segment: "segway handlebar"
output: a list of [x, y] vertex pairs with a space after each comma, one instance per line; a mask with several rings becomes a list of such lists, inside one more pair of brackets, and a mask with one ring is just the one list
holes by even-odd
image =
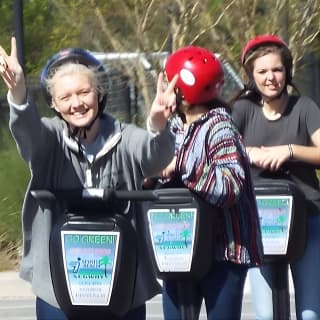
[[159, 195], [153, 190], [115, 190], [107, 188], [106, 189], [100, 188], [83, 188], [85, 189], [70, 190], [72, 189], [64, 190], [42, 190], [42, 189], [30, 191], [33, 197], [39, 200], [56, 200], [60, 199], [79, 200], [83, 200], [87, 199], [100, 201], [105, 202], [110, 201], [114, 199], [124, 200], [145, 201], [153, 201], [159, 199]]

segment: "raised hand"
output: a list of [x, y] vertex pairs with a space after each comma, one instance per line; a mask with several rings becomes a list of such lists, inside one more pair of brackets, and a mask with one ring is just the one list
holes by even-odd
[[17, 50], [16, 41], [15, 37], [11, 37], [11, 52], [9, 56], [2, 46], [0, 46], [0, 74], [6, 85], [8, 87], [12, 102], [17, 104], [21, 104], [25, 102], [26, 98], [26, 89], [24, 75], [23, 70], [18, 60], [17, 54]]
[[176, 101], [175, 86], [178, 79], [178, 75], [175, 76], [169, 83], [165, 89], [164, 74], [161, 72], [158, 77], [157, 86], [157, 91], [156, 96], [152, 104], [149, 117], [153, 128], [156, 128], [157, 130], [161, 130], [165, 128], [167, 123], [168, 118], [170, 117], [171, 113], [175, 111], [176, 107]]

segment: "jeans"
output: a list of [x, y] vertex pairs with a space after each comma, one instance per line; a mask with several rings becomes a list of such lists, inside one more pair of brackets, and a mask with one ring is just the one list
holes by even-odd
[[[290, 267], [295, 293], [296, 316], [298, 320], [320, 320], [320, 276], [319, 272], [320, 268], [320, 215], [311, 215], [308, 217], [307, 234], [307, 245], [304, 255], [296, 262], [291, 264]], [[259, 268], [249, 269], [248, 273], [256, 317], [259, 320], [272, 320], [273, 316], [271, 280], [271, 269], [267, 264]]]
[[205, 277], [198, 281], [190, 280], [167, 280], [163, 282], [163, 300], [164, 320], [178, 320], [182, 318], [179, 307], [181, 304], [182, 299], [187, 299], [187, 307], [182, 308], [182, 312], [186, 312], [190, 314], [188, 310], [192, 309], [193, 319], [195, 320], [199, 318], [202, 300], [204, 299], [208, 320], [239, 320], [241, 317], [242, 302], [244, 285], [248, 267], [228, 262], [218, 262], [213, 265], [212, 269]]
[[36, 310], [37, 320], [54, 320], [52, 319], [59, 320], [67, 320], [67, 318], [63, 312], [63, 311], [49, 304], [43, 300], [38, 297], [36, 299]]
[[[68, 320], [66, 316], [63, 312], [63, 311], [49, 304], [38, 297], [37, 296], [36, 303], [36, 310], [37, 320]], [[145, 304], [141, 306], [128, 312], [125, 316], [121, 318], [116, 318], [119, 320], [142, 320], [146, 319], [146, 306]], [[106, 317], [105, 320], [108, 320], [108, 317]], [[115, 320], [114, 317], [113, 320]]]

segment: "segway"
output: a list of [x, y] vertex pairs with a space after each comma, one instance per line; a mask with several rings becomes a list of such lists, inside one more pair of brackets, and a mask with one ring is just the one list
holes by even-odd
[[153, 262], [155, 272], [158, 278], [164, 280], [175, 280], [177, 284], [180, 313], [183, 320], [194, 320], [196, 311], [193, 302], [194, 287], [192, 282], [200, 279], [208, 273], [213, 263], [214, 251], [214, 220], [215, 218], [214, 207], [207, 203], [185, 187], [180, 187], [180, 183], [174, 183], [170, 184], [165, 184], [159, 189], [153, 190], [157, 193], [158, 198], [148, 204], [145, 211], [144, 216], [147, 238], [148, 238], [150, 254]]
[[[184, 280], [200, 279], [207, 273], [212, 263], [214, 252], [214, 207], [210, 205], [185, 188], [174, 188], [180, 183], [174, 182], [169, 185], [165, 183], [157, 192], [162, 195], [150, 204], [145, 216], [146, 232], [152, 245], [150, 252], [152, 256], [157, 276], [161, 279], [174, 279], [178, 281], [178, 287], [181, 317], [185, 320], [190, 320], [195, 318], [192, 295], [193, 291], [190, 282]], [[273, 270], [273, 278], [272, 287], [274, 320], [281, 320], [290, 319], [290, 300], [288, 280], [288, 265], [302, 256], [306, 243], [306, 218], [304, 194], [292, 182], [285, 180], [273, 180], [265, 179], [255, 183], [255, 191], [259, 214], [264, 252], [264, 263], [270, 263]]]
[[137, 246], [136, 233], [127, 216], [123, 212], [128, 204], [128, 200], [153, 200], [158, 197], [153, 191], [118, 191], [98, 189], [85, 189], [81, 190], [31, 190], [32, 195], [41, 202], [43, 206], [55, 206], [61, 209], [60, 217], [53, 224], [50, 241], [50, 266], [55, 296], [60, 307], [69, 319], [73, 320], [90, 319], [112, 319], [124, 316], [130, 309], [134, 291], [137, 263]]
[[287, 180], [273, 179], [260, 179], [255, 184], [255, 191], [259, 214], [263, 245], [264, 253], [264, 263], [269, 263], [272, 268], [272, 287], [273, 309], [273, 320], [283, 320], [290, 319], [290, 298], [288, 276], [289, 264], [300, 258], [303, 254], [306, 243], [306, 225], [305, 198], [303, 193], [297, 187], [294, 183]]

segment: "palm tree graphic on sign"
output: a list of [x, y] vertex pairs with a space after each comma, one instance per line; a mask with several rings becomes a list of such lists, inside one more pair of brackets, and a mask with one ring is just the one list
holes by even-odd
[[282, 215], [279, 215], [277, 220], [280, 225], [281, 225], [282, 229], [283, 232], [286, 224], [286, 217], [283, 213]]
[[187, 248], [188, 246], [187, 239], [190, 235], [191, 234], [189, 229], [183, 229], [181, 233], [181, 237], [184, 238], [185, 247]]
[[104, 272], [106, 279], [107, 277], [107, 266], [112, 264], [112, 261], [109, 256], [103, 256], [101, 260], [100, 258], [100, 264], [103, 265], [104, 265], [105, 269], [104, 267]]

